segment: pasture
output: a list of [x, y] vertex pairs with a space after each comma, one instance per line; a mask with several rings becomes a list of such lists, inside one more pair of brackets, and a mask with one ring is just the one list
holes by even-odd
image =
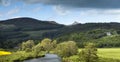
[[[120, 48], [98, 48], [98, 56], [104, 58], [119, 59], [120, 61]], [[81, 49], [78, 50], [81, 51]]]
[[99, 57], [107, 58], [116, 59], [120, 59], [120, 48], [100, 48], [99, 47], [98, 52]]

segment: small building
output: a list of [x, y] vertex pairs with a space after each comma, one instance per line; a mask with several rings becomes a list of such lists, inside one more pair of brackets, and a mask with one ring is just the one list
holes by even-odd
[[111, 36], [112, 35], [111, 32], [107, 32], [107, 34], [106, 32], [107, 36]]

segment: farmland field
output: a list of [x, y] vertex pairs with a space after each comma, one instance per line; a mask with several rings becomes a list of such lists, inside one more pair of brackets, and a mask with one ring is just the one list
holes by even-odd
[[[120, 61], [120, 48], [98, 48], [98, 56], [104, 58], [119, 59]], [[78, 50], [81, 51], [81, 49]]]
[[119, 59], [120, 59], [120, 48], [99, 48], [98, 51], [98, 55], [101, 57], [106, 58]]

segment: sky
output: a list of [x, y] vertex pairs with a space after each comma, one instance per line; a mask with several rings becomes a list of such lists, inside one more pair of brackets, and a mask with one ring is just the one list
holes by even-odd
[[37, 19], [45, 21], [55, 21], [59, 23], [68, 25], [74, 23], [72, 22], [76, 21], [80, 23], [88, 23], [92, 22], [96, 23], [101, 22], [120, 22], [120, 0], [0, 0], [0, 20], [4, 20], [9, 19], [23, 17], [28, 17]]

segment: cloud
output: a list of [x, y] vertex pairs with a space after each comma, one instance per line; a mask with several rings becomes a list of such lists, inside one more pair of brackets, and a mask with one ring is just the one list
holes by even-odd
[[[40, 4], [49, 5], [53, 5], [54, 9], [58, 14], [63, 15], [67, 14], [69, 12], [69, 8], [73, 8], [71, 9], [75, 10], [79, 8], [83, 8], [81, 9], [87, 8], [87, 11], [86, 13], [102, 14], [114, 14], [112, 15], [116, 14], [120, 14], [120, 0], [0, 0], [0, 4], [5, 5], [3, 6], [8, 6], [9, 5], [14, 3], [12, 2], [20, 2], [21, 1], [26, 4], [36, 4], [36, 3]], [[37, 8], [32, 11], [37, 12], [40, 10], [40, 9], [41, 8]], [[83, 10], [83, 15], [84, 13], [86, 10]], [[10, 13], [14, 13], [12, 10]], [[14, 11], [16, 12], [19, 10]]]
[[101, 14], [104, 15], [102, 14], [107, 15], [120, 15], [120, 9], [98, 9], [100, 10], [96, 9], [84, 9], [79, 11], [80, 13], [80, 15], [92, 15]]
[[79, 11], [80, 13], [80, 15], [95, 15], [101, 12], [95, 9], [83, 9]]
[[54, 9], [57, 13], [61, 15], [65, 15], [69, 12], [69, 8], [73, 9], [74, 10], [79, 9], [83, 8], [81, 9], [85, 9], [80, 13], [85, 14], [83, 13], [87, 14], [85, 13], [92, 14], [109, 14], [113, 15], [120, 14], [120, 0], [21, 0], [24, 2], [28, 4], [34, 4], [39, 3], [47, 5], [53, 5]]
[[2, 17], [2, 13], [0, 11], [0, 17]]
[[106, 9], [110, 8], [108, 9], [115, 8], [120, 8], [120, 0], [0, 0], [0, 4], [7, 5], [11, 4], [10, 3], [18, 1], [17, 2], [23, 1], [22, 2], [30, 4], [34, 4], [38, 3], [50, 5], [59, 5], [67, 7], [78, 8], [95, 8]]
[[9, 6], [11, 4], [11, 0], [0, 0], [0, 4], [4, 6]]
[[38, 12], [42, 9], [40, 7], [36, 7], [38, 8], [33, 9], [33, 12]]
[[23, 16], [11, 16], [13, 17], [9, 17], [12, 18], [19, 18]]
[[106, 14], [116, 15], [120, 15], [120, 9], [111, 9], [107, 10], [101, 11], [101, 13]]
[[120, 0], [21, 0], [27, 3], [39, 3], [51, 5], [60, 5], [68, 7], [81, 8], [102, 8], [100, 9], [106, 8], [104, 9], [111, 8], [120, 8]]
[[0, 17], [2, 17], [2, 14], [0, 14]]
[[65, 8], [60, 6], [61, 5], [56, 5], [58, 6], [54, 6], [53, 8], [57, 14], [62, 15], [67, 15], [70, 11], [66, 9]]
[[12, 15], [18, 13], [20, 9], [16, 7], [16, 8], [9, 10], [6, 14], [7, 16]]
[[119, 21], [117, 22], [120, 22], [120, 15], [115, 15], [114, 19]]
[[1, 11], [0, 13], [0, 17], [4, 17], [5, 16], [4, 12]]

